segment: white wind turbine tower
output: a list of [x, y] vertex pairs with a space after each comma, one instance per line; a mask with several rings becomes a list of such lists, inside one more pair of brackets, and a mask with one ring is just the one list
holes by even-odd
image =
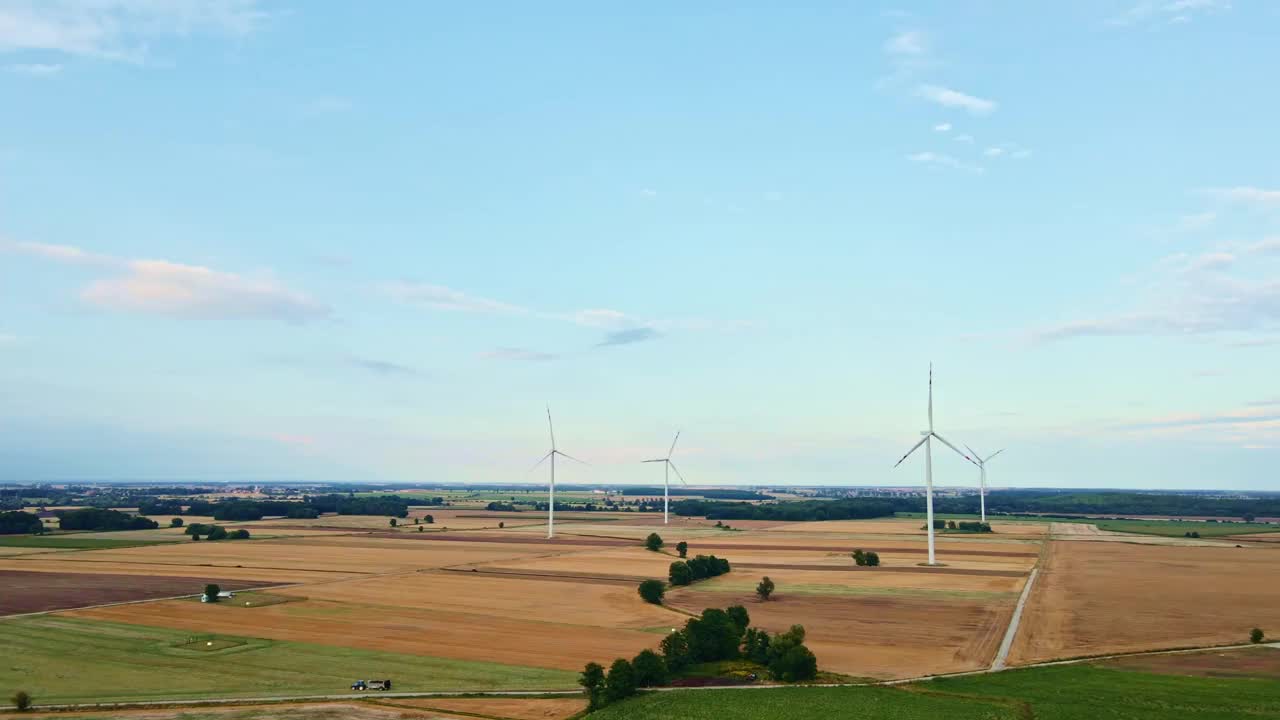
[[928, 566], [936, 565], [935, 554], [932, 466], [932, 439], [937, 439], [970, 462], [974, 461], [941, 436], [934, 431], [933, 418], [932, 385], [932, 364], [930, 364], [929, 376], [928, 421], [929, 425], [927, 430], [921, 432], [922, 438], [895, 464], [895, 468], [923, 445], [925, 449], [926, 509], [926, 521], [928, 544]]
[[587, 463], [558, 450], [556, 446], [551, 415], [548, 405], [547, 412], [548, 422], [551, 441], [551, 449], [531, 468], [529, 472], [533, 471], [545, 461], [550, 459], [550, 477], [548, 511], [548, 540], [554, 537], [554, 503], [555, 481], [555, 461], [557, 455], [582, 464], [586, 465]]
[[664, 525], [668, 523], [669, 493], [669, 477], [670, 471], [674, 470], [681, 481], [687, 486], [688, 484], [675, 466], [671, 459], [676, 443], [680, 435], [678, 430], [666, 457], [641, 461], [644, 463], [651, 463], [660, 462], [664, 463]]
[[986, 463], [1004, 451], [1004, 449], [999, 450], [986, 458], [982, 458], [978, 453], [966, 444], [965, 446], [975, 457], [971, 460], [980, 468], [980, 494], [981, 522], [986, 522], [985, 508], [986, 478]]

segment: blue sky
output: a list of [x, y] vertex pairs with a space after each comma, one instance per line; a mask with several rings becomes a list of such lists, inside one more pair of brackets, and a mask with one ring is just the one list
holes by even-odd
[[[919, 460], [890, 469], [923, 427], [928, 362], [935, 362], [938, 431], [985, 453], [1010, 448], [989, 469], [993, 485], [1280, 489], [1280, 156], [1276, 139], [1279, 8], [1271, 3], [1216, 0], [834, 4], [651, 3], [625, 8], [597, 3], [291, 3], [268, 0], [0, 0], [0, 480], [88, 478], [542, 482], [525, 471], [546, 450], [544, 404], [551, 403], [562, 447], [593, 465], [563, 468], [563, 482], [651, 482], [661, 476], [634, 461], [661, 453], [677, 428], [685, 431], [675, 457], [691, 483], [912, 484], [922, 481]], [[939, 453], [936, 477], [941, 484], [972, 484], [977, 469]]]

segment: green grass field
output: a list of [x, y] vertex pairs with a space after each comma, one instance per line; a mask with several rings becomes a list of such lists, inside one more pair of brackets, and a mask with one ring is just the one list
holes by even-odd
[[1102, 530], [1164, 536], [1181, 537], [1188, 532], [1198, 532], [1201, 538], [1257, 533], [1280, 532], [1280, 526], [1258, 523], [1218, 523], [1198, 521], [1125, 520], [1088, 520]]
[[164, 540], [147, 541], [141, 540], [122, 540], [78, 537], [74, 534], [58, 535], [28, 535], [0, 536], [0, 547], [27, 547], [57, 549], [111, 549], [152, 545], [178, 541], [183, 538], [179, 536]]
[[[515, 689], [573, 689], [577, 674], [564, 671], [430, 657], [431, 637], [423, 636], [421, 656], [361, 650], [323, 645], [226, 636], [198, 635], [186, 631], [49, 616], [0, 620], [0, 642], [7, 656], [0, 664], [0, 689], [6, 695], [20, 689], [30, 692], [38, 704], [131, 700], [197, 699], [345, 693], [356, 679], [391, 678], [401, 691]], [[193, 640], [215, 642], [215, 650], [189, 649]]]
[[1264, 679], [1225, 679], [1162, 675], [1100, 668], [1088, 665], [1073, 665], [946, 679], [898, 687], [803, 688], [664, 692], [644, 695], [590, 714], [588, 720], [669, 720], [673, 718], [736, 720], [779, 718], [802, 720], [834, 718], [874, 718], [888, 720], [962, 720], [970, 718], [988, 720], [1226, 720], [1280, 718], [1280, 681]]

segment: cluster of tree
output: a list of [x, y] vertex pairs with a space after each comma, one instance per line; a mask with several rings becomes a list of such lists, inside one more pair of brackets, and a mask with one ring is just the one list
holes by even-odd
[[[671, 488], [668, 493], [671, 496], [698, 496], [709, 499], [718, 500], [733, 500], [746, 501], [773, 500], [773, 496], [756, 491], [729, 489], [711, 489]], [[628, 487], [621, 490], [621, 496], [663, 496], [663, 488], [645, 487]]]
[[695, 581], [724, 574], [730, 572], [731, 568], [728, 560], [711, 555], [698, 555], [693, 558], [685, 561], [674, 561], [669, 567], [669, 580], [671, 585], [676, 586], [688, 585]]
[[1198, 531], [1190, 531], [1184, 533], [1184, 537], [1189, 538], [1195, 538], [1197, 539], [1201, 537]]
[[43, 532], [43, 523], [36, 514], [19, 511], [0, 512], [0, 535], [13, 534], [37, 534]]
[[73, 510], [56, 511], [60, 524], [60, 528], [64, 530], [113, 531], [155, 529], [159, 523], [149, 519], [114, 510], [98, 508], [78, 508]]
[[491, 502], [486, 505], [486, 510], [490, 511], [511, 512], [519, 512], [520, 510], [515, 504], [507, 502]]
[[199, 541], [202, 535], [207, 541], [250, 539], [250, 532], [242, 528], [229, 531], [219, 525], [196, 523], [192, 523], [186, 527], [185, 534], [191, 536], [193, 541]]
[[747, 630], [743, 640], [743, 655], [755, 663], [765, 666], [774, 679], [785, 682], [799, 682], [813, 679], [817, 673], [817, 657], [804, 645], [805, 631], [803, 626], [795, 624], [788, 631], [772, 637], [765, 630], [753, 628]]
[[663, 538], [656, 533], [650, 533], [645, 540], [645, 546], [648, 550], [656, 552], [661, 550], [664, 544]]
[[877, 552], [871, 551], [865, 551], [861, 549], [855, 549], [851, 555], [857, 566], [879, 567], [880, 563], [880, 559]]
[[946, 522], [946, 529], [969, 532], [986, 533], [992, 533], [993, 531], [989, 523], [977, 521], [959, 521], [951, 520]]

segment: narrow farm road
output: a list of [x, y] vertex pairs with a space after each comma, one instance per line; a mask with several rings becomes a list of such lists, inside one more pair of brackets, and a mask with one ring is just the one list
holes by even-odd
[[1007, 658], [1019, 627], [1020, 619], [1027, 601], [1039, 572], [1039, 568], [1033, 568], [1030, 573], [1018, 600], [1009, 624], [996, 656], [989, 670], [994, 673], [1005, 669]]

